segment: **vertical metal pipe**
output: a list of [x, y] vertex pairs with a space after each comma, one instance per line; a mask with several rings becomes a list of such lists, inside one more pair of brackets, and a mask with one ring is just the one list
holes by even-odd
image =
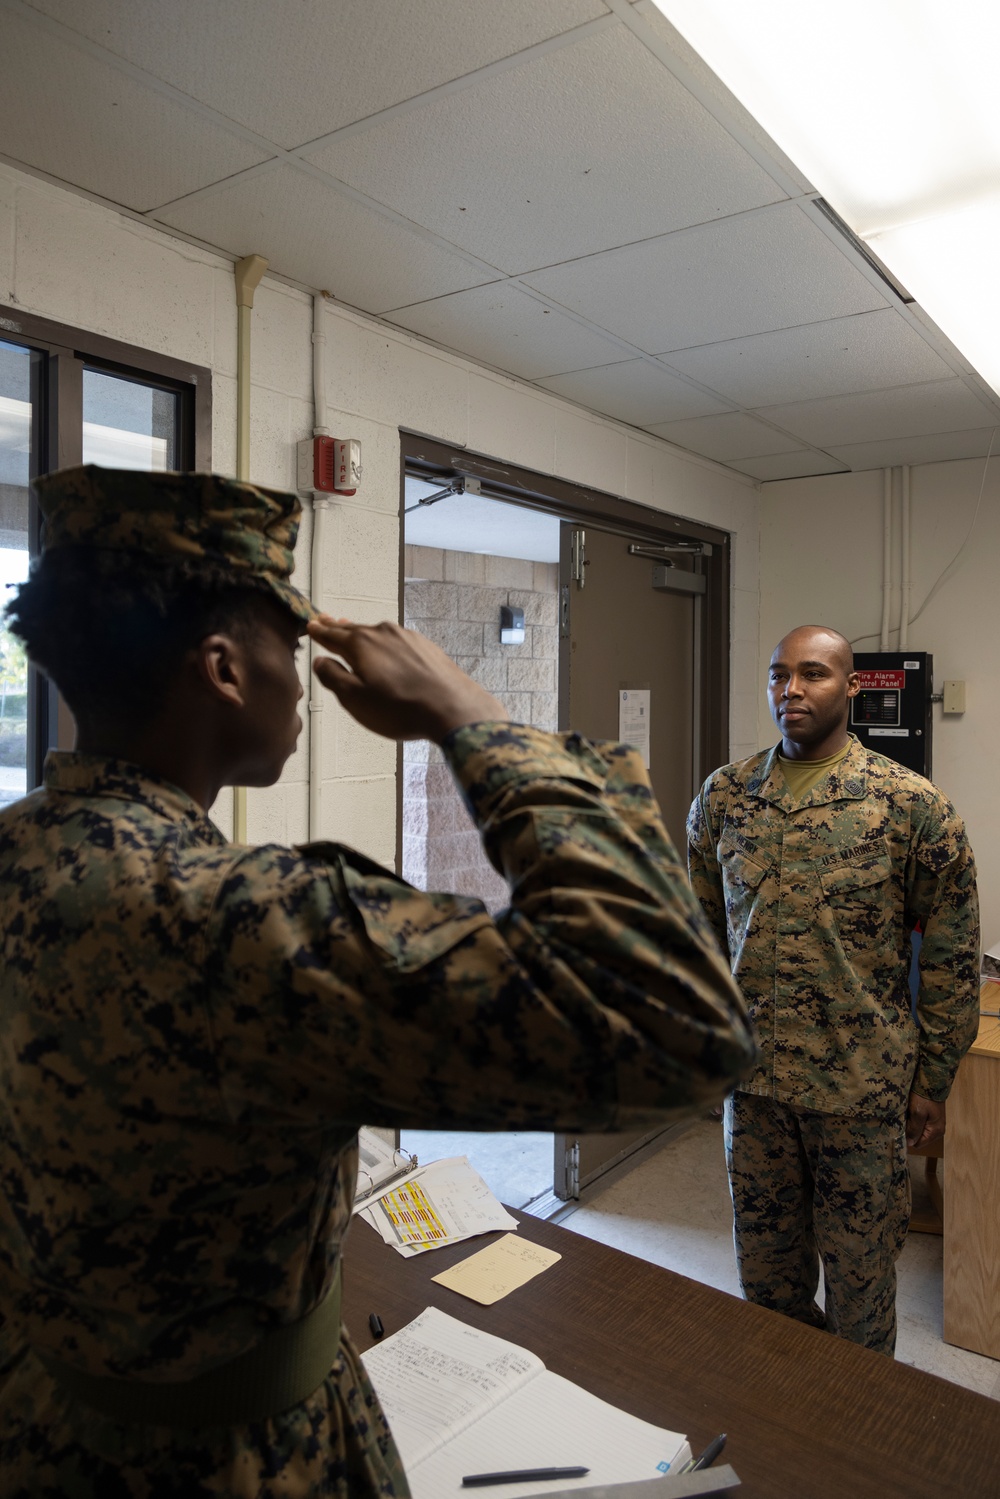
[[901, 472], [901, 586], [899, 640], [899, 651], [905, 651], [908, 646], [908, 629], [911, 600], [911, 520], [910, 465], [903, 465]]
[[886, 652], [889, 647], [890, 604], [891, 582], [891, 532], [892, 470], [888, 467], [883, 469], [883, 565], [882, 588], [882, 614], [879, 651]]
[[[322, 837], [322, 773], [324, 697], [312, 667], [320, 650], [310, 639], [308, 828], [310, 841]], [[313, 298], [313, 357], [314, 437], [329, 435], [326, 420], [325, 304], [328, 294], [320, 291]], [[312, 527], [310, 547], [310, 597], [318, 605], [322, 589], [324, 519], [331, 503], [328, 496], [314, 491], [312, 499]]]
[[[237, 451], [236, 478], [247, 482], [250, 477], [250, 395], [251, 391], [250, 366], [251, 318], [255, 291], [268, 265], [268, 261], [260, 255], [250, 255], [237, 262], [234, 268], [237, 309]], [[246, 787], [233, 787], [233, 842], [245, 843], [247, 838]]]
[[[696, 796], [703, 780], [702, 767], [702, 736], [704, 704], [702, 675], [703, 669], [703, 633], [704, 629], [703, 608], [704, 595], [694, 594], [693, 599], [693, 636], [692, 727], [692, 796]], [[696, 555], [693, 565], [695, 573], [701, 574], [703, 570], [703, 559]]]

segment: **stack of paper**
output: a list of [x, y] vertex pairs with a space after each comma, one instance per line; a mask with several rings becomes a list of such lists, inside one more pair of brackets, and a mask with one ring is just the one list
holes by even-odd
[[517, 1222], [501, 1205], [465, 1156], [438, 1161], [413, 1171], [403, 1179], [370, 1196], [356, 1214], [379, 1232], [385, 1242], [407, 1257], [500, 1229], [517, 1229]]
[[[541, 1360], [524, 1348], [472, 1327], [430, 1307], [406, 1327], [368, 1351], [362, 1358], [383, 1406], [406, 1469], [414, 1499], [459, 1499], [463, 1475], [544, 1467], [584, 1466], [587, 1476], [558, 1482], [559, 1493], [600, 1485], [661, 1478], [689, 1459], [690, 1448], [681, 1433], [655, 1427], [613, 1406], [545, 1368]], [[535, 1484], [501, 1484], [488, 1488], [489, 1499], [527, 1499], [539, 1490]]]

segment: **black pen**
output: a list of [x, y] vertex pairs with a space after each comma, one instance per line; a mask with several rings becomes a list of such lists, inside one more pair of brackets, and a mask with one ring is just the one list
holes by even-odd
[[681, 1472], [693, 1472], [709, 1467], [724, 1448], [727, 1440], [727, 1433], [722, 1433], [715, 1437], [698, 1457], [687, 1465]]
[[483, 1486], [526, 1481], [536, 1481], [582, 1477], [589, 1473], [589, 1468], [581, 1466], [539, 1468], [468, 1475], [462, 1478], [462, 1487]]

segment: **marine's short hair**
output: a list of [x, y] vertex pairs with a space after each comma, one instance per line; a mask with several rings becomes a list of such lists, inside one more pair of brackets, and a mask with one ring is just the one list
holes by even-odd
[[301, 507], [297, 496], [213, 475], [115, 470], [89, 465], [45, 476], [34, 483], [42, 516], [41, 554], [6, 613], [10, 630], [24, 641], [29, 657], [53, 679], [75, 715], [138, 726], [150, 720], [186, 652], [212, 632], [248, 630], [268, 601], [303, 627], [317, 612], [290, 580]]
[[186, 652], [217, 630], [246, 637], [264, 608], [280, 608], [270, 589], [238, 587], [193, 576], [186, 566], [151, 565], [138, 557], [124, 570], [120, 554], [98, 548], [67, 546], [43, 553], [7, 610], [7, 627], [24, 642], [30, 659], [54, 681], [76, 718], [141, 728], [151, 721], [163, 700], [163, 692], [179, 671]]

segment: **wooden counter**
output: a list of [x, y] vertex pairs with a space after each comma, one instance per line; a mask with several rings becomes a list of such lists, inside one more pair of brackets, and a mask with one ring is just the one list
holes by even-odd
[[368, 1316], [375, 1311], [392, 1334], [430, 1305], [477, 1327], [531, 1349], [553, 1371], [647, 1421], [687, 1434], [696, 1453], [722, 1430], [730, 1437], [724, 1456], [742, 1479], [735, 1499], [994, 1499], [1000, 1483], [1000, 1406], [989, 1398], [553, 1225], [518, 1212], [519, 1235], [563, 1256], [548, 1270], [493, 1306], [481, 1306], [433, 1282], [431, 1277], [491, 1241], [479, 1239], [404, 1260], [364, 1223], [355, 1223], [347, 1241], [344, 1270], [344, 1318], [362, 1351], [372, 1345]]
[[[944, 1208], [944, 1341], [1000, 1360], [1000, 1018], [983, 1016], [977, 1038], [960, 1067], [947, 1106]], [[986, 1010], [1000, 1010], [1000, 984], [984, 984], [980, 1004]]]

